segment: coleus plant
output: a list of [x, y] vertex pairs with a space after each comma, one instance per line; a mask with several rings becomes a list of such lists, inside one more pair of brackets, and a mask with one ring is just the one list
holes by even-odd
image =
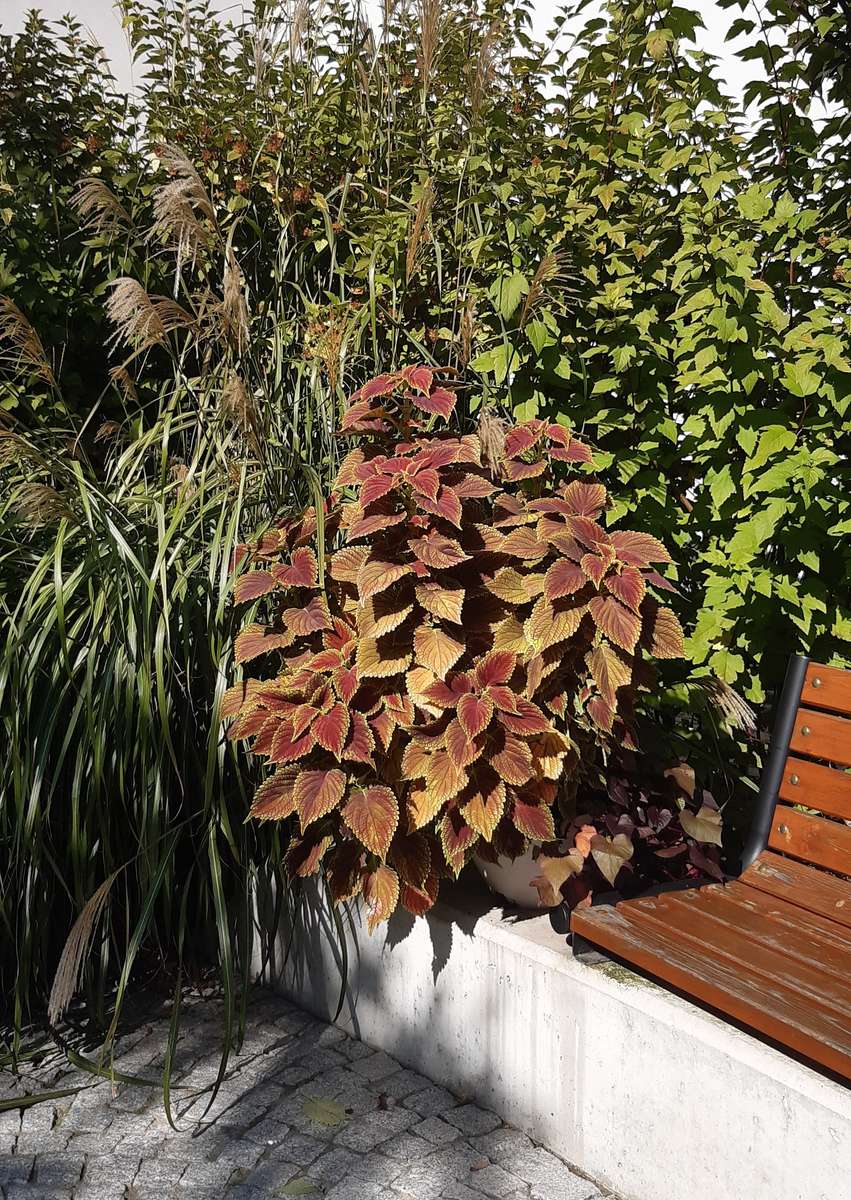
[[[233, 738], [248, 738], [273, 769], [256, 793], [250, 814], [261, 820], [291, 820], [286, 869], [299, 878], [323, 869], [335, 902], [363, 895], [371, 929], [401, 905], [418, 916], [434, 904], [441, 877], [456, 876], [476, 848], [511, 856], [556, 837], [553, 809], [560, 781], [574, 777], [585, 756], [602, 742], [629, 746], [635, 689], [653, 682], [648, 657], [671, 658], [683, 653], [680, 621], [653, 593], [671, 587], [654, 567], [671, 559], [652, 535], [603, 527], [607, 489], [588, 474], [592, 450], [562, 424], [534, 419], [507, 430], [493, 419], [473, 434], [448, 430], [457, 398], [430, 367], [418, 366], [379, 376], [350, 396], [340, 433], [357, 441], [341, 464], [329, 505], [268, 531], [255, 546], [240, 548], [236, 601], [265, 600], [271, 620], [246, 626], [236, 639], [236, 663], [258, 663], [258, 673], [228, 690], [221, 709]], [[342, 544], [325, 562], [325, 542], [333, 537]]]

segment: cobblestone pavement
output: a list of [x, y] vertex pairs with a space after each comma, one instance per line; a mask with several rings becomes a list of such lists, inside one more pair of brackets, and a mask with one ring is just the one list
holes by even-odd
[[[277, 997], [265, 996], [250, 1007], [246, 1041], [230, 1067], [214, 1106], [202, 1117], [209, 1095], [191, 1097], [216, 1077], [221, 1015], [214, 1003], [195, 1003], [185, 1011], [176, 1062], [176, 1131], [169, 1126], [158, 1089], [133, 1084], [93, 1083], [90, 1074], [68, 1070], [34, 1073], [28, 1089], [83, 1086], [75, 1096], [0, 1114], [0, 1192], [5, 1200], [256, 1200], [269, 1197], [299, 1196], [341, 1200], [598, 1200], [603, 1193], [550, 1153], [506, 1125], [493, 1113], [468, 1102], [334, 1027], [322, 1024]], [[121, 1039], [115, 1062], [116, 1071], [156, 1080], [167, 1038], [167, 1020], [159, 1015]]]

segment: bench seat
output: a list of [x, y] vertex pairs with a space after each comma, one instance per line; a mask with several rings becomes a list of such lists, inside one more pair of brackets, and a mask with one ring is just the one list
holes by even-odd
[[[725, 883], [664, 890], [640, 898], [574, 910], [570, 921], [575, 953], [597, 947], [841, 1077], [851, 1080], [851, 880], [851, 811], [848, 800], [851, 778], [844, 768], [851, 764], [851, 723], [845, 716], [851, 706], [851, 674], [796, 659], [783, 694], [788, 716], [773, 743], [761, 790], [762, 818], [742, 875]], [[828, 766], [812, 762], [815, 757], [830, 759]], [[827, 705], [844, 715], [825, 714]]]

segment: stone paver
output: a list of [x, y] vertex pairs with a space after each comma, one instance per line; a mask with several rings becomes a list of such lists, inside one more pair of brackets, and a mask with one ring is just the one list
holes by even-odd
[[0, 1098], [71, 1086], [81, 1088], [77, 1095], [0, 1114], [0, 1200], [265, 1200], [297, 1194], [324, 1200], [601, 1200], [601, 1191], [523, 1134], [503, 1124], [497, 1114], [459, 1098], [422, 1075], [277, 998], [264, 994], [251, 1005], [246, 1040], [232, 1058], [218, 1095], [207, 1112], [211, 1086], [217, 1072], [221, 1030], [220, 1010], [215, 1003], [188, 999], [177, 1049], [172, 1096], [173, 1129], [164, 1111], [158, 1085], [167, 1034], [167, 1014], [159, 1010], [121, 1039], [115, 1059], [115, 1071], [150, 1080], [154, 1086], [99, 1081], [47, 1059], [29, 1068]]

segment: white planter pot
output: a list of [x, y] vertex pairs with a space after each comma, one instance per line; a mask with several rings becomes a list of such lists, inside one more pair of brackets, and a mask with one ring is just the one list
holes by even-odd
[[534, 857], [531, 846], [524, 854], [514, 859], [501, 856], [496, 864], [486, 861], [475, 855], [473, 861], [490, 890], [502, 896], [517, 906], [529, 909], [538, 909], [542, 907], [537, 889], [532, 885], [532, 880], [539, 876], [541, 872]]

